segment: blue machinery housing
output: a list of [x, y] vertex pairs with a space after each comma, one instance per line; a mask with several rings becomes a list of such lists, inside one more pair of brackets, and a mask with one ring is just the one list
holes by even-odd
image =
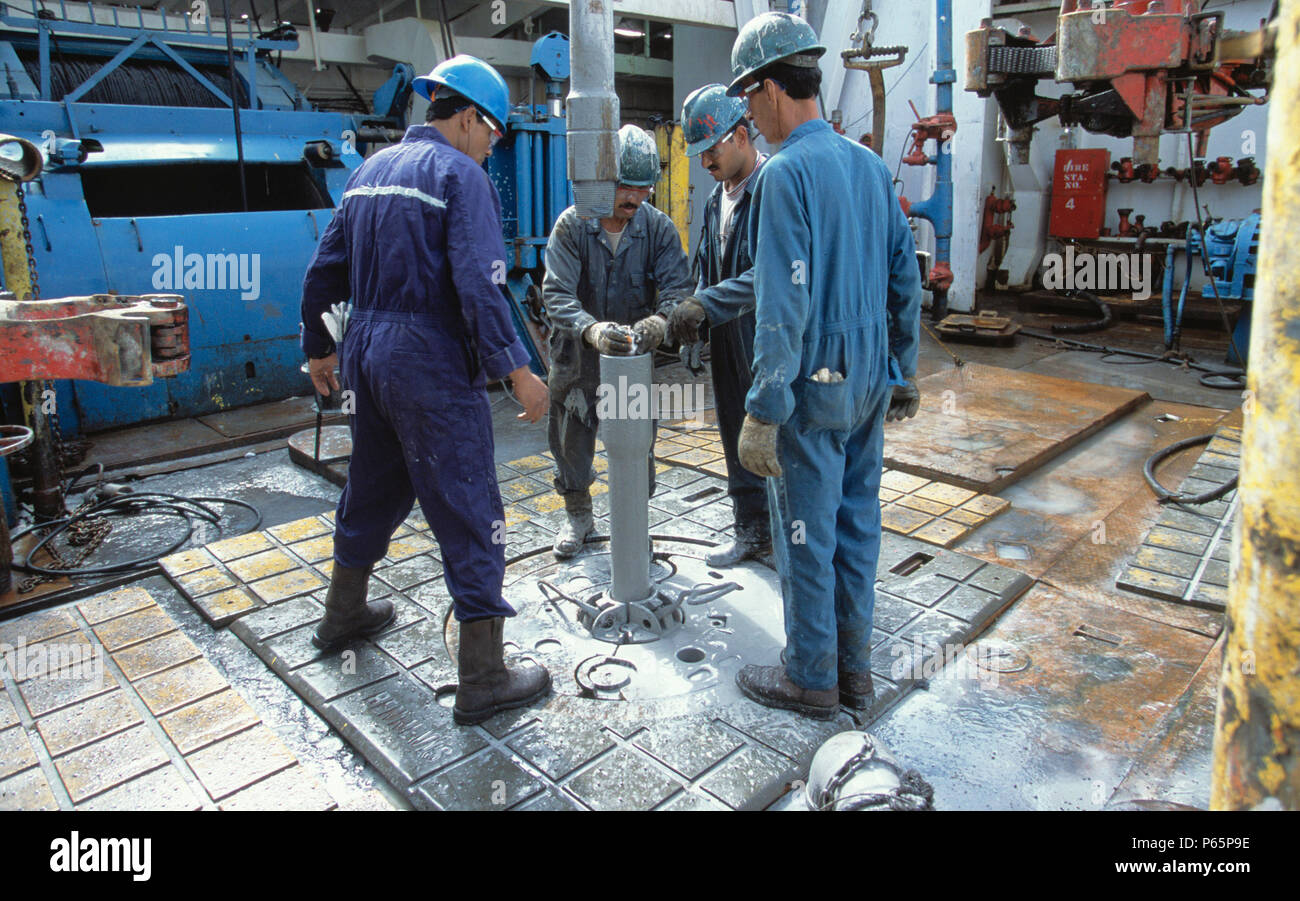
[[[190, 307], [191, 371], [179, 377], [128, 390], [81, 381], [56, 383], [61, 429], [70, 435], [174, 416], [191, 416], [307, 393], [296, 337], [302, 276], [349, 177], [371, 142], [396, 137], [403, 128], [413, 71], [403, 63], [374, 97], [374, 116], [316, 111], [271, 61], [272, 53], [297, 48], [292, 29], [254, 35], [251, 23], [232, 39], [236, 77], [232, 88], [224, 34], [208, 25], [184, 29], [145, 28], [141, 11], [122, 16], [99, 11], [100, 22], [74, 22], [0, 4], [0, 131], [29, 139], [44, 150], [45, 172], [26, 188], [26, 205], [42, 297], [163, 292], [184, 294]], [[543, 335], [534, 277], [542, 264], [546, 234], [570, 201], [559, 80], [567, 76], [567, 37], [553, 33], [538, 41], [532, 61], [547, 80], [547, 105], [516, 108], [488, 167], [503, 200], [504, 236], [514, 255], [507, 283], [520, 332], [532, 338], [535, 369], [543, 366], [536, 349]], [[232, 103], [237, 103], [242, 141], [236, 141]], [[241, 151], [247, 206], [239, 187]]]

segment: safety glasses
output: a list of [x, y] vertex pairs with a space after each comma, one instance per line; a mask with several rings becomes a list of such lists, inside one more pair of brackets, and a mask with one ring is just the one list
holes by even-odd
[[700, 152], [701, 157], [706, 156], [711, 158], [715, 157], [720, 152], [722, 145], [733, 139], [737, 129], [733, 128], [728, 134], [717, 142], [711, 147]]
[[492, 134], [490, 141], [490, 148], [494, 148], [498, 142], [503, 136], [502, 132], [488, 119], [479, 111], [475, 110], [477, 117], [483, 124], [487, 125]]

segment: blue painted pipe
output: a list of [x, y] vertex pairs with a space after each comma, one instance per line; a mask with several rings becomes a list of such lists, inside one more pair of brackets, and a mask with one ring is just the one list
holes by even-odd
[[[935, 234], [935, 264], [950, 263], [954, 215], [953, 210], [952, 155], [949, 142], [940, 140], [937, 155], [929, 158], [928, 162], [936, 166], [937, 171], [935, 188], [931, 196], [925, 200], [912, 205], [910, 215], [925, 219], [932, 224]], [[937, 113], [953, 114], [953, 85], [957, 79], [953, 65], [952, 34], [952, 0], [936, 0], [937, 66], [929, 81], [937, 87], [936, 98]], [[947, 315], [947, 291], [935, 291], [931, 316], [937, 321]]]

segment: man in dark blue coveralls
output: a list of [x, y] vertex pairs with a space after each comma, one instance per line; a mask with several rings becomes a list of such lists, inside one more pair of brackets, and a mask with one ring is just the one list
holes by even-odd
[[755, 325], [753, 276], [748, 227], [750, 193], [766, 157], [753, 144], [745, 100], [727, 96], [724, 84], [710, 84], [694, 91], [684, 102], [681, 116], [687, 156], [699, 155], [703, 166], [718, 183], [707, 201], [695, 262], [699, 279], [694, 297], [683, 300], [670, 315], [670, 336], [684, 347], [700, 340], [699, 327], [707, 317], [713, 386], [721, 441], [727, 466], [728, 492], [734, 507], [734, 541], [705, 555], [709, 566], [727, 567], [771, 551], [768, 507], [764, 480], [741, 466], [736, 449], [745, 413], [745, 398], [752, 384], [753, 342]]
[[[430, 103], [425, 125], [410, 127], [401, 143], [372, 155], [351, 175], [338, 210], [322, 238], [303, 284], [302, 340], [314, 385], [323, 396], [341, 388], [332, 373], [340, 355], [344, 384], [356, 394], [351, 419], [353, 450], [347, 482], [336, 512], [333, 573], [323, 616], [312, 641], [325, 649], [384, 630], [396, 617], [391, 601], [366, 601], [368, 576], [417, 498], [440, 547], [445, 579], [459, 624], [459, 683], [454, 709], [456, 723], [477, 723], [502, 710], [531, 704], [550, 692], [550, 675], [540, 666], [506, 667], [503, 656], [503, 623], [516, 612], [503, 600], [504, 546], [497, 537], [505, 518], [495, 474], [492, 420], [485, 382], [508, 377], [525, 410], [518, 418], [536, 423], [550, 401], [545, 384], [529, 370], [529, 355], [515, 330], [505, 298], [494, 278], [506, 258], [500, 222], [500, 199], [481, 165], [502, 133], [509, 111], [508, 88], [500, 75], [483, 61], [462, 54], [443, 62], [413, 85]], [[339, 350], [322, 326], [322, 313], [351, 296], [354, 306]]]
[[[746, 97], [753, 122], [776, 151], [762, 168], [751, 198], [750, 227], [756, 298], [754, 378], [738, 448], [741, 465], [768, 479], [775, 556], [782, 585], [787, 641], [784, 665], [746, 665], [736, 677], [740, 690], [756, 702], [820, 718], [834, 718], [841, 704], [864, 710], [871, 705], [870, 642], [881, 528], [878, 494], [882, 468], [884, 420], [913, 416], [920, 401], [914, 383], [919, 333], [920, 281], [912, 235], [893, 190], [890, 172], [877, 154], [834, 131], [818, 112], [819, 57], [826, 51], [807, 22], [784, 13], [764, 13], [744, 25], [732, 49], [730, 95]], [[902, 373], [891, 379], [891, 356]]]

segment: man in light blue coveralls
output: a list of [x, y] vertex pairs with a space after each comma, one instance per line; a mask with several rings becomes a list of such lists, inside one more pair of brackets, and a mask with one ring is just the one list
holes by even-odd
[[[529, 356], [514, 327], [507, 302], [493, 277], [505, 260], [499, 197], [481, 165], [504, 130], [510, 104], [506, 83], [490, 65], [461, 54], [439, 64], [430, 75], [415, 79], [414, 89], [431, 101], [425, 124], [410, 127], [401, 142], [366, 159], [349, 179], [339, 208], [322, 237], [302, 287], [302, 344], [317, 391], [324, 396], [341, 389], [332, 372], [340, 357], [346, 387], [355, 394], [351, 423], [353, 448], [346, 485], [337, 508], [332, 580], [313, 643], [325, 649], [384, 630], [396, 616], [390, 600], [366, 601], [367, 579], [417, 498], [440, 547], [445, 579], [459, 626], [459, 680], [453, 718], [460, 724], [478, 723], [500, 710], [531, 704], [548, 694], [551, 677], [541, 666], [506, 667], [503, 656], [503, 623], [516, 612], [502, 597], [504, 546], [496, 537], [505, 519], [495, 473], [492, 421], [485, 381], [509, 378], [525, 410], [518, 418], [538, 422], [549, 404], [547, 388], [529, 369]], [[351, 297], [354, 307], [339, 350], [321, 322], [326, 309]]]
[[[732, 49], [730, 94], [747, 97], [751, 118], [769, 143], [780, 148], [763, 166], [751, 199], [750, 232], [755, 264], [756, 321], [754, 375], [739, 444], [740, 463], [768, 480], [774, 551], [782, 584], [787, 642], [784, 665], [743, 667], [736, 680], [743, 693], [760, 703], [823, 719], [835, 717], [840, 704], [864, 710], [871, 704], [870, 642], [881, 525], [878, 495], [882, 468], [884, 420], [913, 416], [920, 403], [915, 384], [921, 289], [913, 237], [893, 191], [890, 174], [878, 155], [836, 132], [818, 115], [819, 57], [826, 51], [807, 22], [784, 13], [764, 13], [744, 25]], [[891, 380], [891, 355], [901, 370]]]

